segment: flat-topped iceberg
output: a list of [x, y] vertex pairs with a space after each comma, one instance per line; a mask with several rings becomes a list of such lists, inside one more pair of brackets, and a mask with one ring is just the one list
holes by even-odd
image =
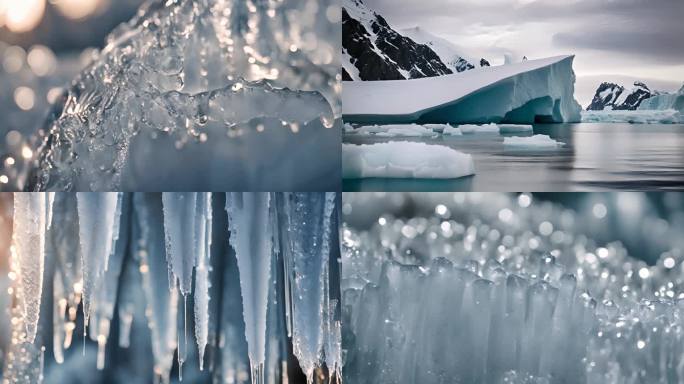
[[462, 124], [458, 126], [458, 127], [463, 134], [472, 134], [489, 133], [493, 133], [497, 134], [500, 132], [500, 128], [495, 124], [491, 123], [491, 124], [478, 125], [472, 124]]
[[572, 66], [574, 56], [559, 56], [537, 60], [531, 60], [500, 66], [478, 68], [455, 74], [420, 79], [381, 81], [345, 82], [342, 90], [343, 116], [346, 122], [371, 123], [486, 123], [495, 122], [528, 124], [538, 122], [546, 123], [579, 122], [581, 107], [573, 97], [575, 77]]
[[504, 138], [504, 147], [507, 149], [521, 150], [528, 149], [532, 150], [547, 149], [554, 149], [562, 147], [566, 144], [557, 141], [546, 135], [539, 134], [533, 136], [521, 137], [517, 136]]
[[453, 179], [475, 174], [472, 156], [444, 146], [410, 142], [390, 142], [370, 145], [359, 145], [343, 144], [342, 162], [343, 166], [343, 178], [348, 179], [375, 178], [412, 178], [435, 179]]

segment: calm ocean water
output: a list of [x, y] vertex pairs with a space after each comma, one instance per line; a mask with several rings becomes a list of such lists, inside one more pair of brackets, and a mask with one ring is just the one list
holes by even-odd
[[[549, 135], [556, 140], [568, 144], [561, 149], [546, 151], [517, 151], [503, 150], [503, 136], [523, 136], [523, 134], [502, 135], [490, 134], [476, 134], [457, 137], [417, 138], [397, 138], [398, 140], [413, 141], [444, 145], [474, 156], [476, 175], [452, 180], [392, 179], [374, 179], [344, 180], [344, 191], [559, 191], [652, 190], [684, 190], [684, 125], [592, 124], [577, 124], [534, 125], [534, 133]], [[344, 143], [366, 144], [390, 141], [385, 138], [345, 135]]]

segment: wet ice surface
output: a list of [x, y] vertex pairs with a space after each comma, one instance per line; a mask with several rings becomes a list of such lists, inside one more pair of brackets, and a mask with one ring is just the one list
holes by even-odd
[[[162, 194], [96, 193], [15, 193], [14, 237], [9, 293], [12, 297], [11, 322], [0, 325], [0, 332], [11, 331], [11, 343], [0, 355], [6, 366], [0, 378], [13, 382], [43, 382], [74, 382], [78, 376], [95, 383], [125, 377], [133, 383], [156, 381], [166, 383], [183, 379], [191, 382], [270, 383], [286, 382], [296, 368], [289, 363], [297, 360], [310, 383], [322, 377], [339, 377], [341, 373], [339, 294], [329, 287], [339, 286], [338, 266], [339, 248], [333, 236], [338, 233], [338, 201], [334, 193], [235, 193], [166, 193]], [[47, 221], [49, 215], [53, 220], [48, 230]]]
[[[339, 131], [339, 66], [338, 59], [339, 5], [331, 1], [308, 1], [256, 2], [240, 0], [177, 1], [147, 3], [133, 20], [117, 28], [108, 38], [107, 45], [77, 77], [47, 123], [41, 147], [36, 152], [37, 167], [32, 174], [30, 188], [41, 190], [202, 190], [299, 189], [308, 182], [315, 189], [336, 186], [339, 168]], [[312, 155], [318, 157], [317, 163], [308, 161]], [[284, 156], [293, 153], [307, 154], [296, 156]]]
[[599, 196], [584, 214], [547, 203], [536, 202], [530, 195], [462, 194], [414, 198], [407, 211], [424, 213], [399, 219], [381, 211], [395, 212], [403, 204], [396, 195], [345, 195], [346, 220], [358, 221], [358, 216], [376, 217], [376, 223], [364, 231], [347, 225], [343, 230], [342, 280], [343, 294], [343, 348], [347, 357], [343, 371], [346, 380], [356, 383], [391, 383], [409, 381], [425, 383], [464, 382], [516, 383], [571, 383], [678, 382], [684, 378], [683, 351], [684, 301], [684, 243], [680, 237], [684, 207], [681, 196], [672, 196], [668, 222], [654, 217], [642, 195], [618, 195], [619, 214], [612, 216], [621, 222], [622, 234], [638, 233], [663, 252], [654, 266], [630, 256], [620, 242], [602, 243], [591, 238], [606, 229], [606, 202]]
[[[455, 180], [386, 179], [344, 180], [344, 189], [348, 191], [599, 191], [622, 190], [681, 190], [684, 185], [684, 124], [629, 124], [583, 123], [572, 124], [534, 125], [534, 134], [548, 135], [554, 140], [566, 144], [553, 150], [536, 150], [529, 148], [523, 151], [510, 150], [503, 145], [505, 137], [516, 136], [531, 136], [533, 132], [506, 134], [466, 134], [452, 137], [446, 136], [434, 139], [401, 138], [402, 141], [418, 141], [430, 144], [444, 145], [472, 156], [477, 173], [473, 176]], [[388, 138], [368, 138], [344, 135], [344, 143], [363, 144], [385, 142]]]

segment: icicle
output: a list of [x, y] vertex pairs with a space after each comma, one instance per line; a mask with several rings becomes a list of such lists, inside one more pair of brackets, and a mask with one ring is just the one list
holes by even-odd
[[299, 361], [308, 381], [312, 382], [315, 368], [319, 366], [325, 353], [326, 331], [329, 326], [327, 322], [330, 309], [328, 288], [329, 280], [329, 271], [330, 237], [332, 233], [332, 214], [335, 204], [335, 194], [296, 193], [290, 195], [286, 203], [288, 218], [288, 225], [286, 229], [290, 243], [286, 257], [290, 258], [289, 262], [291, 270], [289, 275], [293, 313], [293, 350]]
[[165, 251], [164, 221], [162, 204], [159, 194], [151, 194], [135, 193], [134, 198], [135, 212], [134, 229], [136, 234], [135, 251], [140, 260], [140, 270], [142, 278], [143, 290], [147, 305], [146, 315], [151, 333], [155, 378], [164, 383], [170, 383], [170, 373], [173, 363], [173, 357], [177, 344], [177, 333], [178, 291], [175, 286], [169, 289], [167, 258]]
[[175, 281], [169, 283], [173, 284], [178, 283], [183, 296], [189, 295], [192, 288], [192, 271], [196, 264], [197, 252], [195, 238], [195, 218], [197, 206], [197, 197], [198, 193], [192, 192], [187, 193], [165, 192], [162, 196], [163, 203], [164, 225], [166, 252], [169, 268]]
[[24, 323], [27, 333], [26, 340], [31, 343], [35, 340], [40, 312], [45, 256], [46, 223], [47, 207], [45, 195], [41, 193], [15, 193], [14, 198], [14, 215], [13, 244], [18, 262], [18, 274], [19, 284], [23, 292], [22, 310]]
[[119, 220], [117, 216], [119, 199], [119, 193], [77, 193], [80, 241], [82, 254], [83, 284], [83, 309], [86, 325], [90, 319], [92, 299], [96, 291], [101, 285], [105, 270], [106, 263], [112, 251], [115, 238], [115, 223]]
[[50, 229], [52, 224], [53, 210], [53, 206], [55, 198], [55, 192], [48, 192], [46, 193], [47, 213], [46, 222], [48, 231]]
[[62, 277], [60, 271], [56, 271], [53, 282], [53, 353], [55, 360], [58, 364], [62, 364], [64, 361], [64, 355], [63, 351], [64, 347], [64, 341], [66, 329], [65, 317], [66, 315], [67, 301], [63, 287]]
[[210, 284], [209, 275], [211, 264], [210, 265], [212, 230], [212, 218], [211, 193], [199, 193], [197, 200], [196, 222], [195, 227], [197, 231], [196, 235], [197, 249], [197, 265], [195, 275], [194, 306], [195, 324], [195, 335], [199, 352], [199, 364], [200, 370], [203, 370], [205, 349], [207, 345], [209, 321], [209, 292]]
[[95, 299], [92, 306], [90, 334], [92, 339], [98, 343], [98, 353], [97, 366], [99, 370], [104, 369], [104, 356], [106, 344], [109, 336], [111, 321], [113, 319], [120, 279], [125, 255], [128, 250], [128, 225], [122, 226], [118, 223], [122, 220], [128, 224], [130, 215], [129, 206], [130, 202], [128, 197], [122, 200], [122, 194], [119, 194], [115, 216], [114, 233], [112, 237], [113, 245], [113, 251], [108, 261], [109, 268], [105, 268], [100, 285], [94, 295]]
[[248, 346], [253, 383], [263, 383], [263, 367], [265, 359], [266, 335], [266, 316], [268, 301], [268, 289], [270, 281], [270, 271], [272, 252], [272, 229], [269, 224], [269, 212], [270, 196], [266, 193], [229, 193], [226, 199], [226, 209], [228, 216], [231, 245], [235, 250], [240, 276], [240, 283], [243, 301], [243, 310], [246, 328], [246, 337]]

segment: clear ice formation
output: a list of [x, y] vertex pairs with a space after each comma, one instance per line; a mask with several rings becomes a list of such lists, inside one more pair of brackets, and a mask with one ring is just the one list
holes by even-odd
[[[120, 26], [108, 37], [106, 46], [74, 80], [47, 122], [29, 188], [36, 190], [247, 190], [278, 184], [289, 190], [305, 181], [321, 184], [316, 178], [340, 165], [326, 150], [339, 145], [339, 124], [335, 123], [340, 114], [339, 36], [340, 6], [333, 1], [170, 0], [147, 2], [132, 20]], [[299, 156], [280, 156], [295, 150], [321, 153], [321, 162], [312, 164]], [[205, 169], [201, 177], [190, 170]]]
[[[682, 208], [670, 216], [680, 222], [680, 227], [639, 213], [643, 203], [628, 194], [617, 196], [623, 201], [620, 227], [646, 231], [654, 245], [663, 240], [661, 258], [652, 266], [630, 256], [619, 242], [603, 244], [591, 238], [606, 224], [596, 217], [607, 207], [598, 203], [588, 216], [548, 203], [536, 203], [530, 195], [458, 194], [414, 199], [413, 212], [432, 212], [401, 219], [384, 213], [368, 230], [344, 226], [342, 259], [344, 379], [353, 383], [444, 382], [531, 383], [605, 383], [676, 382], [684, 381], [683, 346], [684, 293], [683, 288], [684, 244], [680, 236]], [[376, 210], [377, 204], [390, 207], [400, 199], [388, 196], [370, 198], [365, 205], [350, 203], [350, 211]]]
[[40, 312], [40, 304], [42, 295], [45, 260], [45, 248], [47, 225], [47, 195], [39, 193], [16, 194], [14, 202], [14, 210], [17, 214], [13, 226], [13, 252], [18, 264], [19, 285], [23, 295], [22, 309], [24, 324], [26, 331], [26, 339], [29, 343], [35, 340]]
[[[340, 293], [330, 287], [339, 286], [339, 256], [337, 215], [339, 200], [334, 193], [134, 193], [57, 193], [50, 195], [43, 193], [18, 193], [14, 195], [14, 249], [11, 266], [13, 304], [11, 312], [12, 337], [2, 378], [11, 382], [40, 382], [46, 365], [49, 373], [66, 376], [77, 358], [92, 362], [92, 369], [117, 370], [115, 348], [148, 351], [138, 332], [139, 322], [150, 333], [151, 353], [148, 382], [169, 383], [185, 376], [192, 382], [211, 378], [217, 382], [252, 383], [282, 383], [292, 379], [288, 363], [296, 357], [311, 383], [322, 377], [339, 379], [341, 366]], [[91, 355], [89, 344], [96, 344], [97, 356]], [[46, 295], [42, 295], [41, 281], [46, 281]], [[40, 320], [41, 311], [52, 315]], [[108, 340], [118, 336], [116, 343]]]

